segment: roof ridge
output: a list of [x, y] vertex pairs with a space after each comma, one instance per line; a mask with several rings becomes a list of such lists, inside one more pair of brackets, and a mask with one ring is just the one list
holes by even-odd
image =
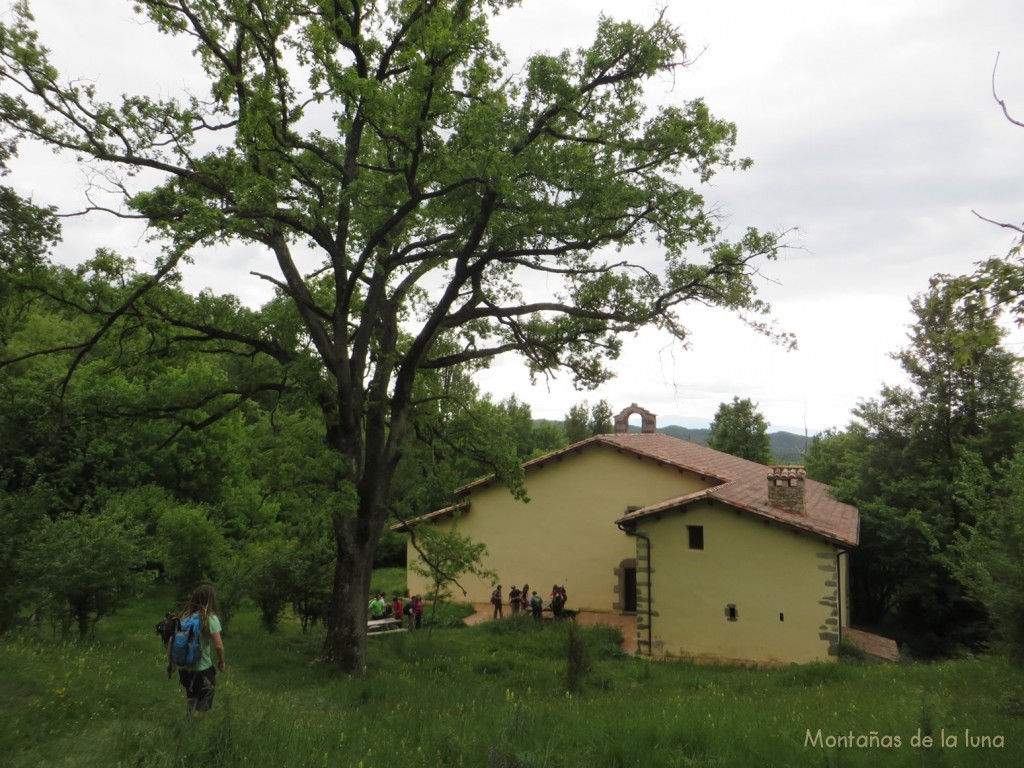
[[[809, 531], [843, 544], [855, 545], [859, 537], [859, 516], [857, 508], [832, 498], [828, 485], [807, 478], [804, 488], [805, 509], [799, 514], [772, 504], [768, 497], [768, 483], [782, 465], [765, 465], [661, 432], [600, 434], [593, 436], [522, 463], [524, 471], [542, 467], [549, 461], [598, 446], [624, 451], [715, 482], [703, 490], [648, 505], [626, 517], [633, 519], [680, 505], [680, 500], [712, 496], [722, 502], [771, 520]], [[496, 475], [492, 474], [455, 489], [455, 494], [464, 497], [474, 489], [494, 481]], [[801, 479], [807, 473], [800, 471]]]

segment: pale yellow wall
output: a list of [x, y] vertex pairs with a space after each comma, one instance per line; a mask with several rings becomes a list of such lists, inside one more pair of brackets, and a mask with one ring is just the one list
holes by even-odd
[[[526, 476], [529, 503], [518, 502], [499, 484], [472, 490], [470, 511], [459, 516], [457, 531], [488, 546], [487, 566], [498, 574], [506, 596], [512, 583], [522, 587], [525, 581], [547, 600], [553, 583], [563, 583], [568, 591], [568, 608], [611, 612], [618, 600], [615, 570], [624, 559], [635, 558], [635, 544], [613, 523], [631, 506], [641, 506], [698, 490], [705, 484], [693, 475], [599, 444], [547, 461], [543, 467], [529, 470]], [[489, 602], [492, 586], [470, 577], [461, 583], [470, 591], [466, 599], [456, 591], [456, 598], [477, 602]], [[428, 584], [410, 570], [408, 574], [410, 593], [426, 593]], [[408, 552], [410, 562], [417, 556], [410, 544]], [[443, 518], [438, 525], [451, 526], [451, 518]]]
[[[835, 547], [821, 539], [745, 514], [738, 514], [727, 506], [700, 504], [683, 513], [675, 512], [658, 519], [646, 518], [637, 529], [652, 539], [651, 562], [652, 631], [655, 655], [805, 663], [816, 660], [829, 660], [829, 640], [819, 638], [820, 633], [837, 633], [837, 589]], [[687, 525], [704, 526], [704, 550], [690, 550]], [[728, 603], [737, 606], [738, 620], [730, 622], [725, 616]], [[646, 582], [646, 573], [638, 569], [638, 582]]]

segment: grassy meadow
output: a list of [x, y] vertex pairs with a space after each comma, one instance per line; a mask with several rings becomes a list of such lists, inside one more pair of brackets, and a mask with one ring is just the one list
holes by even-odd
[[[0, 638], [0, 759], [9, 768], [52, 766], [233, 766], [487, 766], [507, 768], [582, 766], [589, 768], [681, 766], [1019, 766], [1024, 758], [1024, 679], [998, 658], [983, 658], [933, 664], [823, 664], [767, 670], [626, 658], [616, 647], [617, 630], [580, 627], [591, 667], [574, 695], [566, 691], [568, 625], [534, 626], [528, 619], [457, 628], [457, 608], [445, 609], [433, 630], [372, 638], [366, 675], [352, 680], [310, 662], [322, 642], [322, 627], [304, 636], [296, 621], [284, 621], [275, 636], [262, 632], [255, 609], [239, 609], [226, 633], [229, 670], [220, 676], [214, 711], [188, 719], [180, 684], [165, 677], [163, 656], [153, 626], [168, 606], [167, 598], [155, 593], [116, 616], [100, 621], [94, 638], [84, 644], [59, 642], [45, 628]], [[917, 735], [933, 739], [930, 748], [911, 743]]]

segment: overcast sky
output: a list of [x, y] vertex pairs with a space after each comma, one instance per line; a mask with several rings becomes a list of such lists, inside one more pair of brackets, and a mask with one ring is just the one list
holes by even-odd
[[[565, 377], [531, 386], [518, 360], [503, 360], [480, 378], [481, 387], [500, 399], [512, 393], [531, 404], [535, 417], [560, 419], [574, 402], [607, 399], [616, 411], [635, 401], [667, 420], [709, 421], [719, 404], [736, 396], [752, 398], [774, 428], [802, 431], [845, 426], [857, 401], [876, 396], [883, 383], [901, 383], [901, 370], [888, 354], [905, 345], [911, 296], [926, 289], [931, 274], [969, 272], [976, 261], [1008, 252], [1011, 233], [975, 218], [972, 209], [989, 218], [1019, 224], [1024, 216], [1024, 130], [1008, 124], [991, 96], [991, 79], [997, 52], [1001, 56], [996, 78], [998, 92], [1018, 118], [1024, 118], [1024, 3], [1019, 0], [873, 0], [844, 4], [811, 0], [703, 0], [526, 0], [495, 24], [495, 33], [514, 61], [530, 53], [579, 46], [591, 39], [598, 14], [650, 22], [660, 7], [685, 34], [694, 64], [674, 77], [652, 83], [651, 97], [666, 103], [702, 96], [716, 115], [738, 124], [739, 154], [755, 160], [750, 171], [717, 176], [707, 198], [717, 202], [738, 236], [748, 224], [767, 230], [795, 230], [779, 260], [764, 267], [763, 296], [771, 302], [780, 327], [797, 335], [799, 350], [786, 353], [723, 312], [694, 311], [687, 314], [692, 336], [689, 350], [651, 332], [628, 342], [613, 381], [592, 393], [575, 392]], [[188, 50], [185, 41], [159, 41], [133, 20], [130, 0], [34, 0], [44, 43], [54, 50], [64, 74], [80, 73], [115, 94], [132, 89], [174, 91], [191, 77], [177, 53]], [[71, 205], [81, 194], [84, 175], [71, 165], [25, 148], [10, 182], [41, 201]], [[190, 273], [187, 286], [234, 293], [255, 304], [266, 298], [266, 286], [246, 274], [263, 256], [238, 249]], [[116, 230], [117, 221], [69, 221], [60, 259], [72, 260], [108, 244], [144, 262], [151, 261], [151, 249], [136, 230]]]

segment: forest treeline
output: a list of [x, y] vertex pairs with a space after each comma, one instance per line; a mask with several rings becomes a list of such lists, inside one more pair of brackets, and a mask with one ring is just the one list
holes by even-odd
[[[336, 483], [336, 455], [325, 445], [316, 367], [292, 307], [280, 298], [252, 310], [230, 296], [190, 295], [173, 283], [151, 285], [130, 260], [104, 250], [76, 268], [53, 264], [45, 255], [60, 233], [51, 214], [7, 197], [0, 305], [0, 630], [10, 629], [31, 618], [51, 622], [59, 631], [82, 634], [157, 577], [183, 593], [200, 580], [216, 581], [228, 613], [243, 598], [254, 600], [269, 631], [287, 609], [309, 618], [328, 600], [332, 586], [331, 512], [356, 502]], [[1024, 644], [1024, 473], [1022, 392], [1018, 358], [1004, 347], [999, 311], [962, 280], [938, 278], [911, 303], [916, 319], [906, 348], [895, 354], [911, 381], [860, 402], [849, 425], [816, 437], [805, 457], [809, 476], [830, 484], [839, 499], [859, 506], [862, 544], [851, 554], [853, 621], [894, 636], [916, 655], [934, 657], [1006, 643], [1017, 653]], [[391, 509], [396, 522], [450, 503], [453, 489], [487, 473], [522, 491], [521, 462], [612, 427], [608, 403], [574, 405], [562, 423], [534, 421], [529, 405], [514, 398], [496, 402], [473, 383], [472, 370], [451, 369], [420, 379], [413, 438], [406, 446]], [[204, 329], [212, 324], [275, 328], [274, 365], [229, 341], [211, 347]], [[719, 440], [766, 426], [750, 401], [723, 405], [713, 427]], [[376, 549], [377, 564], [400, 564], [404, 557], [404, 538], [388, 533]]]
[[[181, 343], [219, 315], [253, 326], [287, 322], [288, 307], [274, 300], [258, 311], [247, 309], [230, 296], [199, 295], [163, 286], [148, 292], [146, 313], [130, 311], [115, 320], [115, 330], [99, 333], [109, 319], [100, 309], [120, 301], [143, 282], [130, 261], [102, 252], [81, 266], [70, 268], [39, 261], [7, 265], [0, 280], [0, 548], [0, 629], [10, 629], [31, 613], [82, 634], [152, 578], [166, 578], [183, 594], [199, 580], [216, 581], [226, 607], [247, 596], [260, 606], [266, 628], [273, 629], [283, 610], [311, 613], [327, 600], [332, 586], [334, 556], [329, 529], [332, 506], [353, 503], [334, 485], [336, 456], [324, 444], [322, 414], [313, 389], [296, 381], [316, 374], [303, 354], [301, 336], [294, 336], [293, 366], [262, 369], [258, 360], [225, 344], [217, 350]], [[425, 382], [393, 500], [393, 517], [398, 521], [448, 504], [455, 487], [492, 472], [515, 484], [521, 462], [569, 443], [563, 425], [535, 423], [529, 406], [513, 397], [497, 403], [477, 389], [470, 374], [449, 372]], [[405, 563], [405, 536], [387, 533], [376, 550], [378, 565]], [[161, 306], [173, 303], [177, 317], [193, 317], [192, 329], [159, 321]]]
[[860, 545], [850, 556], [853, 621], [898, 638], [915, 656], [934, 657], [990, 648], [1005, 643], [1018, 661], [1024, 644], [1024, 562], [1021, 557], [1024, 540], [1024, 452], [1024, 417], [1019, 358], [1003, 346], [1006, 333], [998, 307], [979, 286], [978, 277], [951, 278], [933, 277], [928, 290], [910, 301], [915, 320], [908, 335], [908, 345], [893, 355], [907, 375], [907, 386], [884, 386], [877, 396], [860, 401], [847, 428], [828, 431], [815, 440], [806, 458], [808, 476], [831, 485], [835, 497], [859, 507], [861, 520]]

